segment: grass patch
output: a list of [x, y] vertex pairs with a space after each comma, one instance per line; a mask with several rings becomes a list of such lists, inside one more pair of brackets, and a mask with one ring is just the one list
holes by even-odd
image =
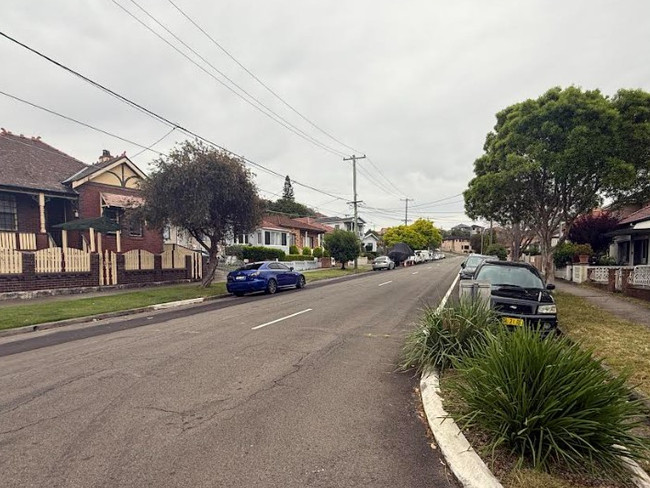
[[344, 271], [339, 268], [324, 269], [315, 271], [304, 272], [307, 282], [311, 282], [320, 280], [345, 276], [362, 273], [369, 271], [372, 269], [369, 265], [358, 266], [360, 267], [356, 271], [352, 268], [346, 268]]
[[106, 296], [67, 299], [21, 305], [9, 306], [0, 308], [0, 329], [4, 329], [88, 316], [109, 312], [120, 311], [174, 301], [194, 298], [207, 297], [226, 293], [225, 282], [214, 283], [208, 288], [202, 288], [195, 284], [158, 287]]
[[597, 357], [604, 358], [607, 365], [617, 372], [622, 372], [626, 371], [630, 373], [630, 383], [645, 395], [650, 396], [650, 329], [646, 326], [621, 319], [606, 311], [588, 302], [583, 298], [560, 292], [555, 292], [560, 326], [569, 337], [582, 343], [586, 346], [593, 348]]

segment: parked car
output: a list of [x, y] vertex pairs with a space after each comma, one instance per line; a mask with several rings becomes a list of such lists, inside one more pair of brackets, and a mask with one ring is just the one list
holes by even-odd
[[263, 291], [269, 294], [274, 294], [279, 289], [290, 287], [303, 288], [306, 284], [305, 276], [280, 262], [270, 261], [264, 261], [247, 264], [228, 274], [226, 283], [227, 291], [237, 296], [241, 296], [247, 293]]
[[420, 263], [429, 262], [431, 259], [431, 253], [427, 250], [416, 250], [414, 251], [415, 255], [415, 259], [416, 263]]
[[470, 254], [462, 264], [461, 262], [460, 278], [461, 280], [466, 279], [472, 279], [476, 270], [480, 264], [486, 260], [495, 258], [492, 256], [488, 256], [477, 254]]
[[545, 334], [556, 331], [557, 327], [557, 311], [554, 299], [549, 291], [554, 289], [556, 285], [550, 284], [545, 285], [544, 281], [536, 268], [527, 263], [496, 261], [484, 261], [477, 269], [474, 276], [476, 282], [488, 282], [490, 286], [490, 305], [502, 318], [504, 324], [511, 327], [527, 326], [539, 330]]
[[383, 269], [390, 270], [395, 268], [395, 263], [392, 259], [387, 256], [379, 256], [373, 260], [372, 267], [374, 271]]

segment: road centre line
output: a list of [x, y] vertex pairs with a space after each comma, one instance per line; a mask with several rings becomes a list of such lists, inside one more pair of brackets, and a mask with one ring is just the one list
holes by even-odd
[[417, 274], [420, 272], [416, 271], [411, 274], [413, 275]]
[[270, 325], [277, 323], [296, 316], [306, 313], [313, 310], [310, 308], [304, 310], [272, 321], [253, 327], [252, 328], [251, 330], [256, 330], [264, 327]]
[[378, 286], [382, 286], [387, 284], [392, 283], [392, 280], [385, 282], [378, 285]]

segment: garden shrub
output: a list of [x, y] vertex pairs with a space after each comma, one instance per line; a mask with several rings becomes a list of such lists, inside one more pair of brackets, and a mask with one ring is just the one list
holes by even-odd
[[503, 446], [517, 456], [519, 465], [530, 464], [535, 468], [545, 469], [558, 464], [576, 472], [587, 472], [618, 478], [630, 477], [623, 458], [640, 459], [647, 455], [648, 439], [641, 438], [631, 431], [642, 422], [644, 409], [640, 402], [629, 400], [633, 389], [626, 385], [627, 375], [614, 376], [603, 368], [600, 361], [593, 358], [591, 350], [582, 349], [579, 344], [551, 336], [543, 339], [535, 332], [525, 327], [513, 332], [502, 331], [489, 337], [461, 362], [454, 363], [461, 379], [451, 386], [467, 403], [470, 412], [461, 418], [461, 423], [477, 426], [490, 437], [489, 443], [491, 448]]
[[553, 258], [556, 268], [564, 267], [569, 263], [573, 262], [573, 259], [576, 254], [575, 248], [575, 244], [567, 242], [565, 242], [556, 246], [556, 247], [553, 253]]
[[305, 256], [301, 254], [289, 254], [284, 256], [281, 260], [284, 261], [303, 261], [307, 260], [311, 261], [313, 259], [311, 259], [307, 256]]
[[235, 256], [238, 260], [242, 260], [244, 259], [243, 254], [243, 248], [248, 246], [238, 245], [233, 245], [231, 246], [227, 246], [225, 249], [225, 254], [228, 256]]
[[312, 252], [310, 248], [308, 247], [304, 247], [302, 250], [302, 255], [305, 256], [311, 256], [312, 254]]
[[617, 263], [616, 259], [612, 257], [605, 255], [598, 257], [598, 259], [597, 264], [601, 266], [615, 266]]
[[507, 250], [503, 245], [499, 244], [493, 244], [488, 246], [485, 252], [485, 255], [492, 256], [497, 256], [499, 260], [504, 261], [507, 259]]
[[574, 249], [575, 255], [591, 255], [593, 254], [593, 250], [590, 244], [577, 244]]
[[323, 255], [323, 250], [321, 247], [317, 247], [313, 249], [313, 257], [317, 258], [321, 258]]
[[419, 322], [417, 329], [410, 333], [403, 348], [400, 368], [404, 370], [414, 369], [417, 374], [434, 369], [442, 371], [450, 367], [455, 360], [462, 360], [465, 356], [473, 354], [474, 348], [485, 340], [486, 335], [503, 327], [500, 320], [490, 308], [486, 302], [480, 301], [462, 301], [461, 303], [439, 310], [429, 308], [425, 310]]
[[277, 249], [260, 246], [244, 246], [242, 249], [242, 259], [246, 259], [250, 262], [262, 261], [267, 260], [283, 260], [285, 255], [284, 251]]
[[298, 247], [295, 245], [291, 245], [289, 248], [289, 254], [300, 254]]

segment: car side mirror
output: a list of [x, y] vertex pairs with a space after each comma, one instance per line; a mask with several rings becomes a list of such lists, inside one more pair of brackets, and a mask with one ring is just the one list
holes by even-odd
[[464, 262], [463, 263], [462, 262], [460, 266], [462, 266], [460, 267], [464, 269], [466, 267], [466, 263]]
[[294, 270], [294, 267], [289, 267], [289, 270], [292, 271]]
[[554, 285], [556, 284], [550, 283], [546, 285], [546, 289], [549, 290], [553, 290], [557, 287]]

